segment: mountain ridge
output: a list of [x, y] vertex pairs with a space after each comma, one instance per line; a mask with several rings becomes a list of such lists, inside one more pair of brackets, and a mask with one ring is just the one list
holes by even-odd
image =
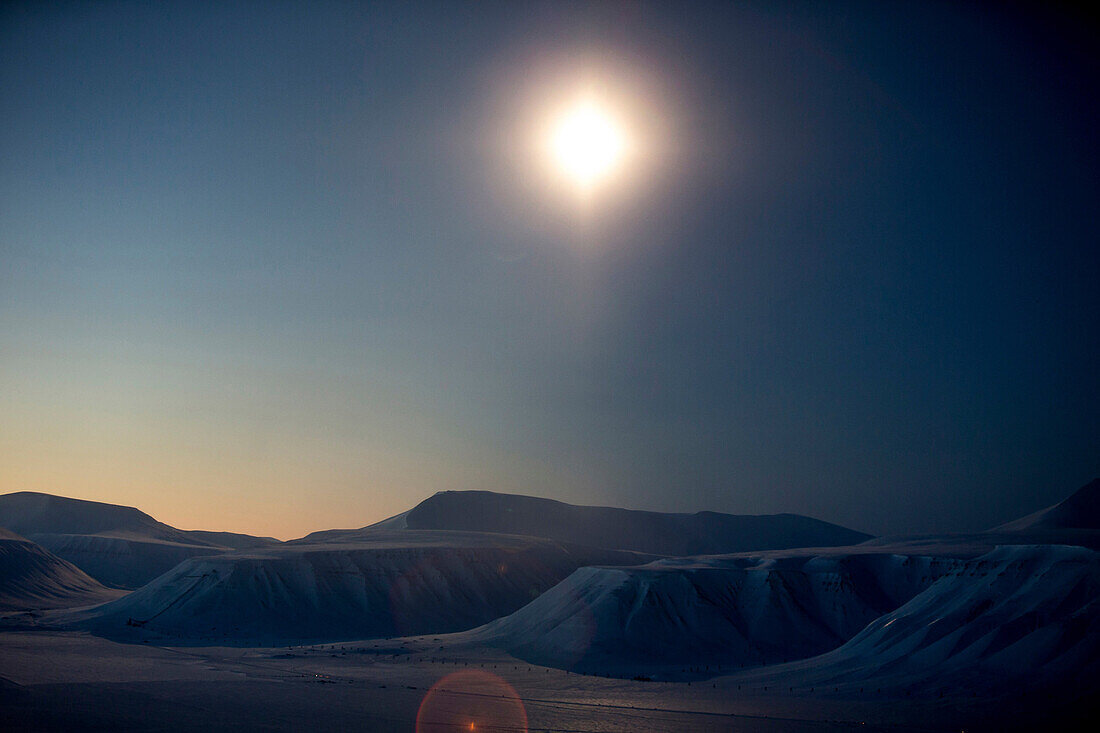
[[1096, 478], [1081, 487], [1068, 497], [1059, 502], [1033, 513], [993, 528], [990, 532], [1012, 532], [1057, 529], [1100, 529], [1100, 478]]
[[60, 496], [38, 492], [22, 491], [0, 495], [0, 524], [34, 542], [77, 567], [101, 583], [115, 588], [135, 589], [190, 557], [278, 543], [277, 540], [233, 533], [178, 529], [162, 522], [134, 507]]
[[357, 530], [328, 530], [309, 534], [297, 542], [334, 541], [358, 536], [380, 529], [448, 529], [541, 537], [593, 547], [609, 547], [666, 556], [680, 556], [856, 544], [871, 539], [871, 535], [799, 514], [737, 515], [711, 511], [688, 513], [667, 513], [611, 507], [576, 505], [545, 498], [477, 490], [473, 491], [440, 491], [403, 513]]

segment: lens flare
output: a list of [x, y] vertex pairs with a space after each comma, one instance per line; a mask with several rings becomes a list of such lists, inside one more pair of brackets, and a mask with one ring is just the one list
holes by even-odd
[[421, 702], [416, 719], [416, 733], [452, 733], [456, 730], [503, 730], [525, 733], [529, 730], [525, 707], [514, 688], [497, 675], [481, 670], [463, 670], [443, 677], [430, 688]]

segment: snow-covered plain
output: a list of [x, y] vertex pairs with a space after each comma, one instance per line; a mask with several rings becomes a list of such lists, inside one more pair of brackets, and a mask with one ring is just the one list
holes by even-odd
[[[79, 633], [43, 629], [0, 633], [0, 729], [7, 731], [131, 730], [136, 731], [416, 731], [417, 714], [431, 687], [443, 687], [447, 708], [443, 722], [475, 724], [475, 730], [510, 730], [621, 733], [758, 733], [968, 731], [1091, 731], [1079, 721], [1097, 708], [1056, 689], [1036, 689], [1028, 696], [959, 690], [945, 698], [909, 695], [899, 690], [790, 687], [785, 679], [753, 679], [750, 672], [691, 682], [666, 682], [586, 676], [530, 664], [493, 649], [441, 650], [437, 637], [352, 641], [339, 644], [280, 648], [169, 647], [117, 643]], [[501, 727], [500, 719], [475, 717], [480, 691], [450, 683], [454, 672], [476, 670], [507, 683], [524, 707], [528, 727]]]

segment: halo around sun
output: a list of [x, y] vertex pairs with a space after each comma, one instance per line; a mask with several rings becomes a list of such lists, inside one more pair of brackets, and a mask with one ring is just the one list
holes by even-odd
[[587, 232], [608, 225], [653, 195], [670, 170], [675, 140], [672, 114], [676, 107], [660, 84], [660, 75], [638, 65], [630, 65], [608, 56], [591, 55], [557, 61], [540, 59], [536, 65], [517, 65], [509, 82], [499, 84], [504, 91], [522, 90], [502, 105], [494, 144], [507, 156], [506, 172], [500, 179], [500, 201], [515, 201], [533, 217], [551, 216], [554, 220], [579, 224]]
[[586, 193], [611, 176], [622, 163], [628, 148], [628, 138], [621, 124], [611, 111], [591, 98], [581, 98], [561, 111], [551, 126], [549, 145], [553, 161], [561, 173], [581, 190]]

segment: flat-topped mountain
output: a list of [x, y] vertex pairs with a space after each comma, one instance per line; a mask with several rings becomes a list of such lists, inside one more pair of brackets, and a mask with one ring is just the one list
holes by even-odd
[[81, 625], [100, 634], [120, 639], [157, 638], [185, 644], [239, 644], [375, 638], [411, 634], [447, 633], [471, 628], [515, 611], [580, 567], [592, 564], [636, 564], [653, 558], [633, 552], [580, 547], [539, 538], [438, 530], [378, 530], [356, 541], [309, 544], [297, 542], [257, 549], [192, 558], [125, 597], [88, 612]]
[[444, 491], [434, 495], [407, 512], [361, 530], [338, 530], [314, 533], [301, 540], [311, 542], [339, 540], [377, 529], [419, 529], [476, 531], [542, 537], [581, 545], [628, 550], [668, 556], [700, 555], [804, 547], [825, 547], [857, 544], [869, 539], [870, 535], [798, 514], [755, 515], [734, 515], [715, 512], [665, 513], [593, 506], [579, 506], [542, 498], [482, 491]]
[[103, 584], [120, 588], [137, 588], [189, 557], [218, 553], [233, 549], [278, 545], [278, 540], [226, 532], [188, 531], [172, 527], [135, 508], [33, 492], [16, 492], [0, 496], [0, 525], [22, 535], [76, 566]]
[[729, 669], [806, 658], [838, 647], [878, 617], [902, 605], [964, 561], [860, 551], [851, 547], [852, 554], [770, 557], [720, 556], [666, 559], [635, 567], [584, 567], [523, 608], [453, 641], [499, 647], [526, 661], [576, 671], [630, 675], [640, 672], [675, 677], [683, 668], [698, 665], [725, 665]]

